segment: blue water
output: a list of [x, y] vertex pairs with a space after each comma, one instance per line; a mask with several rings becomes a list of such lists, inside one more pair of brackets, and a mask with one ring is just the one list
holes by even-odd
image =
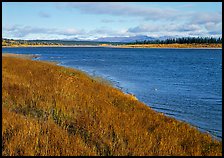
[[218, 139], [222, 139], [222, 49], [145, 49], [99, 48], [2, 48], [3, 53], [34, 54], [42, 55], [38, 60], [49, 60], [58, 61], [61, 65], [80, 69], [94, 75], [101, 76], [113, 82], [115, 86], [123, 90], [123, 91], [135, 94], [138, 99], [154, 109], [167, 115], [175, 118], [179, 120], [185, 121], [199, 128], [199, 130], [208, 132]]

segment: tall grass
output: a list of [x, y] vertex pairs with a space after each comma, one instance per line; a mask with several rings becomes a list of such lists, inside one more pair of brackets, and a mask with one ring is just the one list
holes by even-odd
[[195, 128], [187, 124], [168, 117], [160, 113], [153, 111], [151, 108], [123, 93], [119, 90], [97, 80], [79, 71], [42, 62], [28, 60], [10, 57], [3, 57], [2, 68], [2, 155], [18, 156], [25, 155], [103, 155], [107, 156], [112, 155], [194, 155], [222, 155], [222, 142], [213, 139], [209, 134], [200, 132]]

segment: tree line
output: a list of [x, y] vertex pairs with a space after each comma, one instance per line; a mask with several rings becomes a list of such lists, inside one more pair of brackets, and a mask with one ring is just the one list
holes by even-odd
[[192, 43], [201, 44], [218, 44], [222, 43], [222, 38], [218, 37], [220, 38], [206, 37], [184, 37], [180, 38], [173, 38], [162, 40], [151, 40], [137, 41], [133, 43], [128, 43], [131, 44], [172, 44], [176, 43], [181, 44], [194, 44]]

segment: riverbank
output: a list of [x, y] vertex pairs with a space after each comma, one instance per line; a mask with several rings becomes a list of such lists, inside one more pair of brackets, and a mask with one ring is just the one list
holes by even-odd
[[164, 49], [168, 48], [179, 49], [179, 48], [190, 49], [222, 49], [222, 44], [125, 44], [115, 45], [105, 44], [102, 44], [98, 45], [19, 45], [5, 46], [1, 46], [4, 48], [8, 48], [25, 47], [100, 47], [117, 48], [166, 48]]
[[13, 57], [17, 58], [30, 59], [38, 58], [40, 56], [36, 55], [24, 54], [15, 54], [9, 53], [6, 53], [2, 54], [2, 57]]
[[94, 45], [29, 45], [23, 46], [20, 45], [16, 46], [2, 46], [2, 48], [19, 48], [20, 47], [24, 48], [29, 47], [102, 47], [104, 46]]
[[207, 134], [201, 132], [187, 124], [165, 116], [161, 113], [156, 112], [142, 103], [105, 83], [100, 82], [77, 70], [54, 65], [44, 62], [12, 57], [3, 56], [2, 69], [2, 117], [3, 155], [222, 155], [222, 144]]
[[[3, 52], [2, 57], [11, 57], [25, 59], [31, 59], [29, 60], [33, 59], [36, 59], [40, 57], [40, 55], [30, 54], [16, 54], [8, 53], [4, 53]], [[60, 63], [56, 61], [40, 61], [42, 62], [56, 65]]]
[[191, 48], [199, 49], [203, 48], [207, 49], [211, 48], [215, 49], [214, 48], [222, 49], [222, 44], [129, 44], [125, 45], [122, 45], [119, 47], [124, 48], [178, 48], [176, 49], [181, 48], [189, 48], [193, 49]]

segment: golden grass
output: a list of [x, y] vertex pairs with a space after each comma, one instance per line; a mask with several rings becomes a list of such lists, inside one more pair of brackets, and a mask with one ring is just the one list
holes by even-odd
[[72, 155], [175, 155], [222, 155], [222, 142], [217, 141], [212, 139], [210, 135], [201, 132], [186, 123], [175, 120], [153, 110], [147, 106], [105, 83], [100, 82], [77, 70], [62, 67], [47, 63], [25, 59], [9, 57], [3, 57], [2, 68], [2, 155]]
[[222, 44], [179, 44], [176, 43], [172, 44], [133, 44], [121, 45], [118, 47], [127, 48], [222, 48]]

